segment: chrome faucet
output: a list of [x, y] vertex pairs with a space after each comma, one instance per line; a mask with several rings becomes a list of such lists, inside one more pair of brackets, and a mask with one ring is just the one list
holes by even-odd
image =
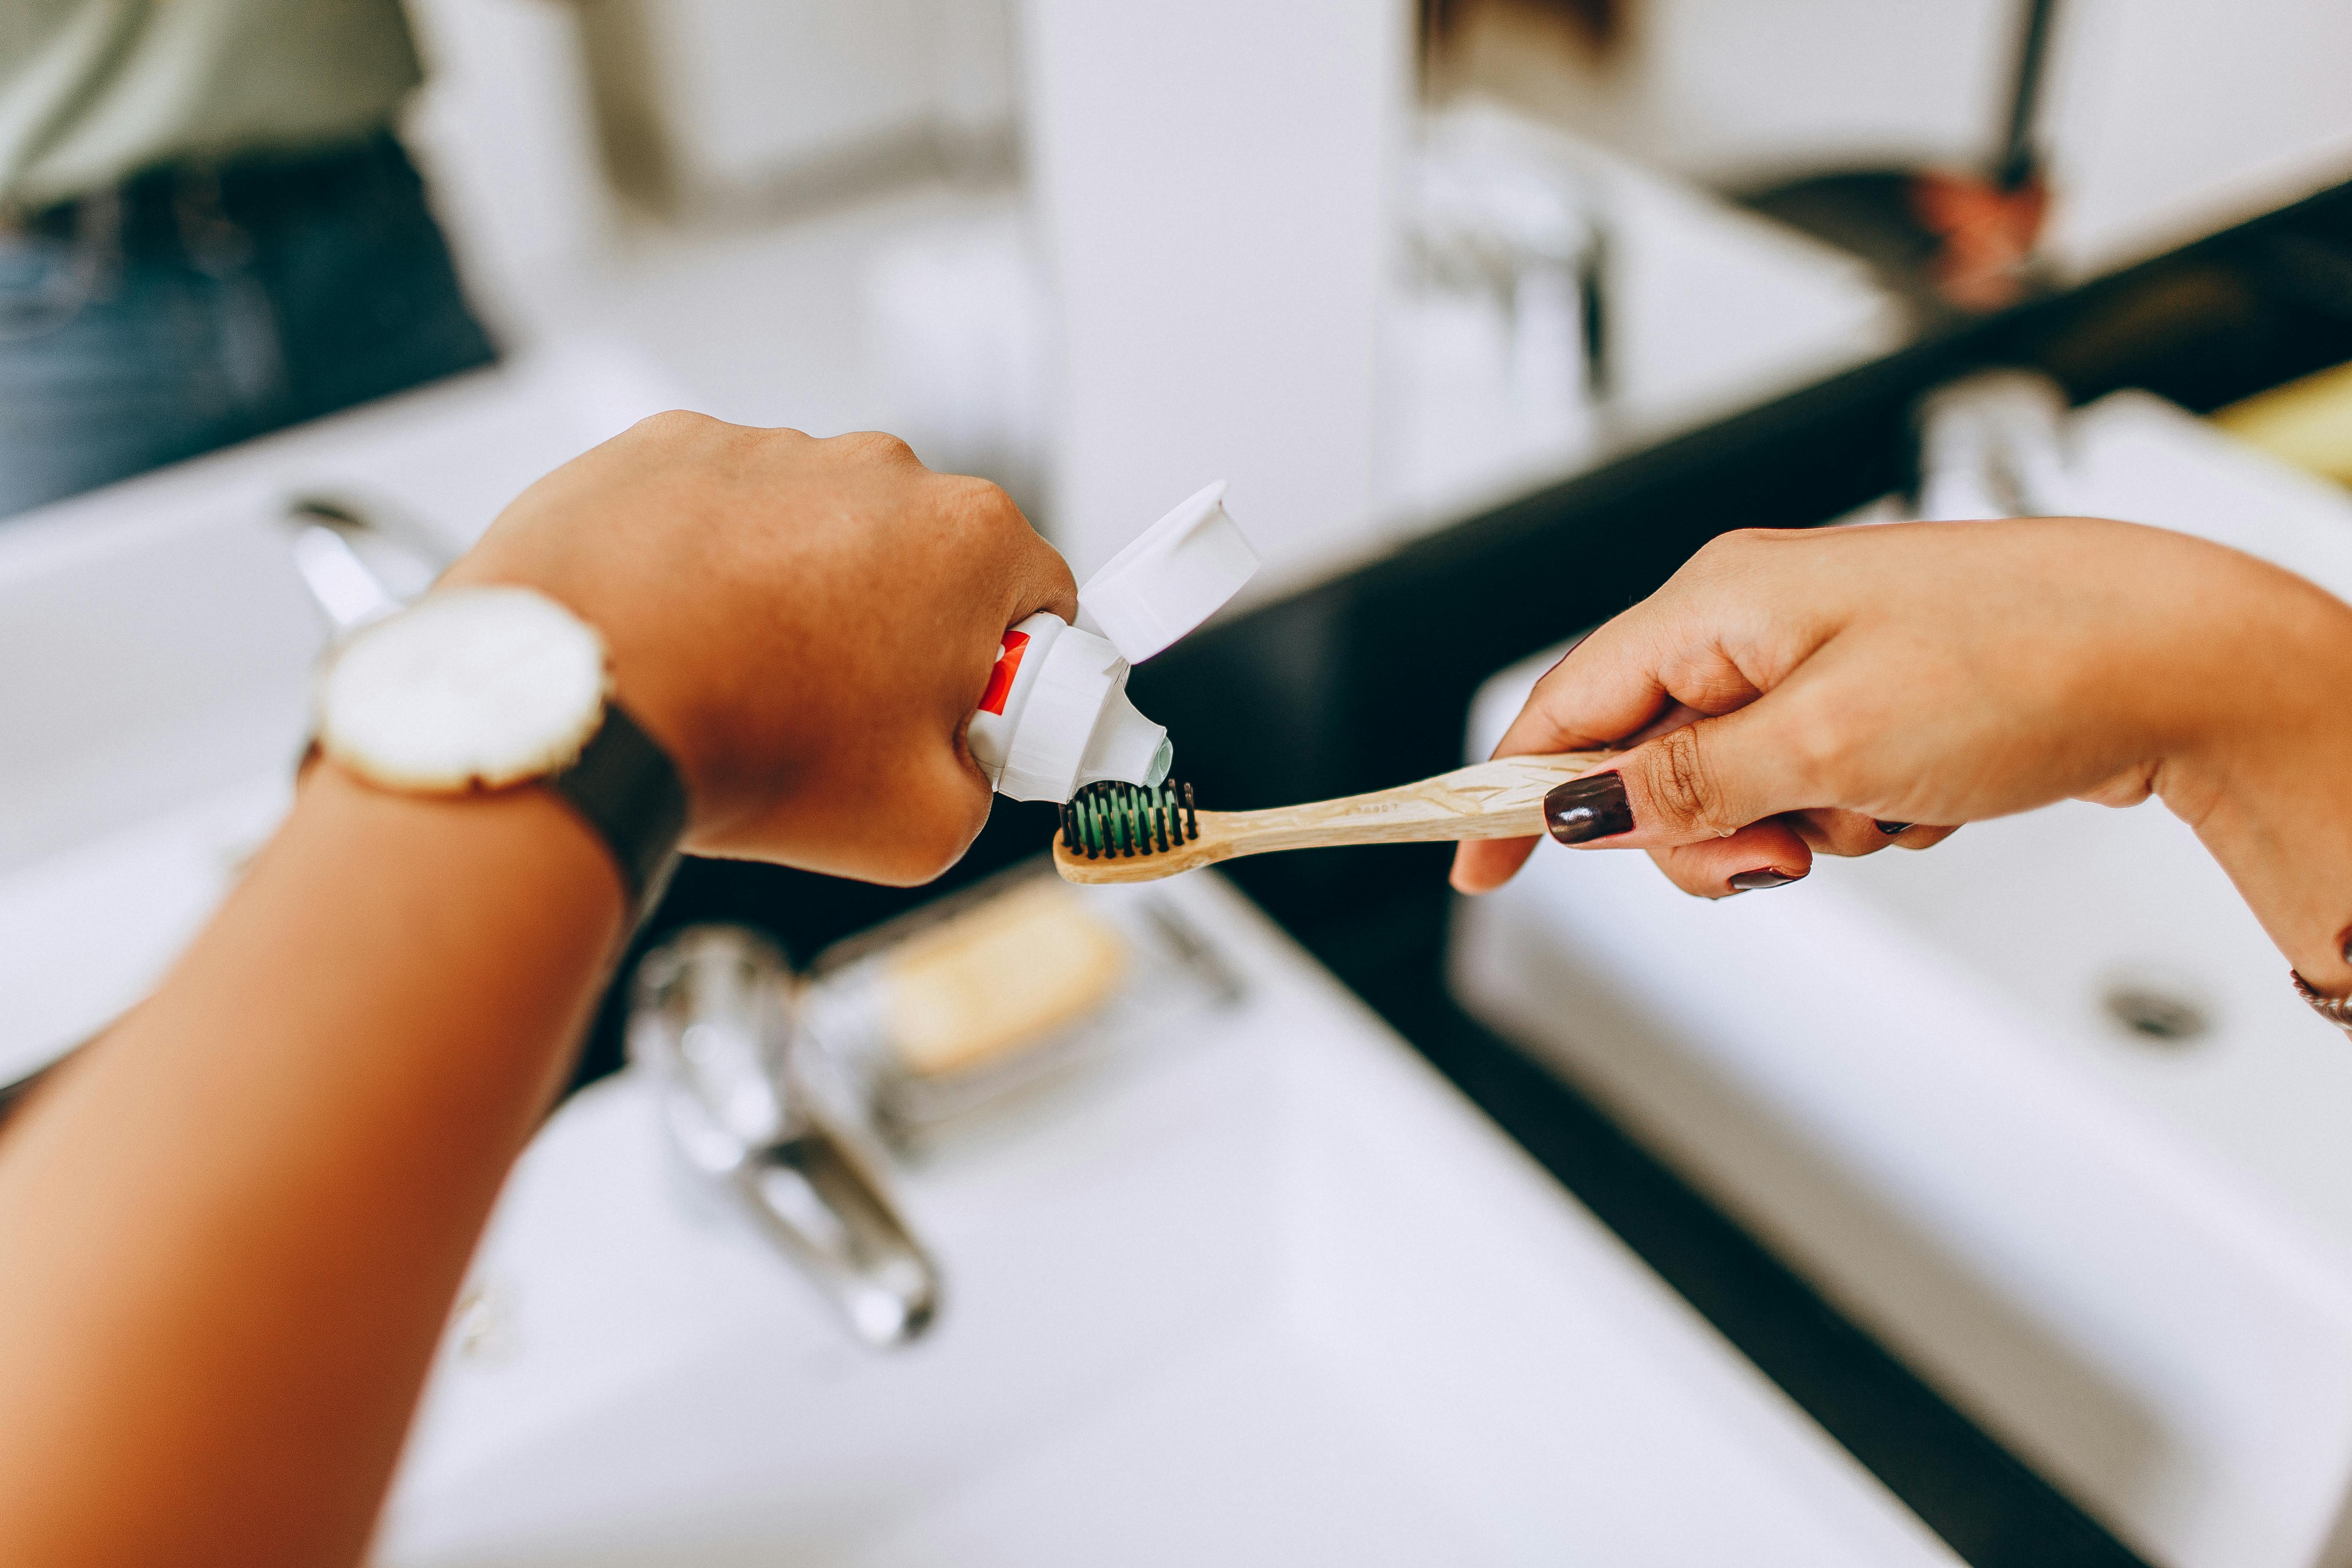
[[778, 950], [745, 927], [704, 924], [688, 929], [646, 956], [636, 971], [627, 1042], [630, 1058], [652, 1074], [668, 1138], [686, 1163], [735, 1200], [758, 1226], [835, 1300], [856, 1334], [877, 1346], [918, 1338], [937, 1313], [938, 1269], [905, 1225], [872, 1161], [816, 1089], [797, 1041], [795, 981]]
[[1915, 515], [1922, 521], [1960, 521], [2022, 516], [2069, 515], [2084, 510], [2072, 466], [2068, 435], [2069, 402], [2063, 388], [2042, 373], [2019, 369], [1991, 369], [1963, 375], [1922, 395], [1912, 413], [1918, 446]]
[[414, 520], [380, 502], [360, 503], [334, 494], [302, 494], [287, 502], [286, 520], [293, 530], [291, 546], [297, 570], [340, 637], [396, 611], [424, 591], [454, 557], [449, 549]]

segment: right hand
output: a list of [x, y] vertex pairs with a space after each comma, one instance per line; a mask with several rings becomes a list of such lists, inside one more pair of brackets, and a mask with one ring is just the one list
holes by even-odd
[[[2326, 991], [2352, 987], [2341, 936], [2352, 919], [2352, 608], [2300, 578], [2229, 549], [2179, 533], [2107, 521], [2059, 519], [1728, 533], [1709, 543], [1651, 598], [1600, 627], [1538, 683], [1496, 755], [1630, 745], [1591, 775], [1616, 774], [1623, 795], [1601, 784], [1601, 826], [1632, 823], [1595, 845], [1644, 848], [1683, 889], [1709, 898], [1807, 874], [1816, 852], [1845, 856], [1931, 845], [1961, 825], [2072, 797], [2126, 806], [2157, 794], [2198, 830], [2303, 975]], [[1534, 847], [1532, 839], [1465, 843], [1455, 858], [1454, 886], [1476, 893], [1505, 882]]]
[[692, 809], [686, 847], [702, 854], [769, 860], [898, 885], [926, 881], [957, 859], [985, 821], [992, 794], [965, 744], [965, 726], [986, 685], [1004, 628], [1042, 609], [1074, 617], [1076, 591], [1068, 567], [994, 484], [927, 470], [902, 441], [871, 432], [819, 440], [793, 430], [744, 427], [677, 411], [645, 420], [541, 479], [512, 502], [445, 581], [530, 585], [562, 602], [600, 630], [609, 645], [619, 698], [670, 753], [685, 776]]

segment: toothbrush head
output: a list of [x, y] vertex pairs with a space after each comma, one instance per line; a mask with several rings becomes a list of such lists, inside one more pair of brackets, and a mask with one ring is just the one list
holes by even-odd
[[1075, 881], [1140, 880], [1172, 874], [1206, 860], [1195, 852], [1202, 830], [1191, 784], [1171, 781], [1150, 787], [1107, 782], [1087, 784], [1061, 808], [1061, 828], [1053, 851], [1056, 866], [1066, 879]]
[[1061, 809], [1061, 846], [1073, 856], [1091, 859], [1108, 857], [1125, 858], [1163, 852], [1199, 836], [1191, 784], [1169, 781], [1148, 787], [1104, 781], [1085, 785]]

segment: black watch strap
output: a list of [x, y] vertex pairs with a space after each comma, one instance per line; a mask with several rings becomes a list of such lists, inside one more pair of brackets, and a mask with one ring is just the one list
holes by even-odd
[[573, 762], [540, 781], [564, 799], [596, 830], [616, 858], [635, 916], [640, 920], [657, 903], [678, 858], [678, 847], [688, 821], [688, 799], [682, 778], [669, 757], [619, 704], [607, 701], [602, 723]]

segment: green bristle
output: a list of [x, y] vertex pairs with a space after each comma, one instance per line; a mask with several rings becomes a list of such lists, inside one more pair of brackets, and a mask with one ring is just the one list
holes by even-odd
[[1189, 787], [1171, 782], [1148, 787], [1106, 781], [1086, 785], [1063, 807], [1065, 843], [1069, 852], [1090, 858], [1135, 858], [1164, 853], [1198, 837]]

